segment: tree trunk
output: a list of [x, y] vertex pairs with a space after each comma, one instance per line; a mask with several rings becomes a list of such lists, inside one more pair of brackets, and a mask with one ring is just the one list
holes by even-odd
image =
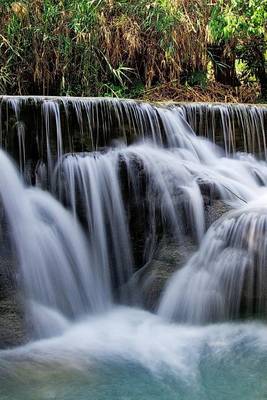
[[259, 81], [261, 89], [261, 96], [263, 99], [267, 99], [267, 60], [265, 60], [266, 43], [263, 43], [261, 51], [260, 60], [260, 62], [256, 72], [256, 77]]
[[208, 48], [209, 53], [214, 69], [214, 73], [216, 82], [226, 85], [233, 86], [231, 87], [239, 86], [240, 84], [236, 75], [235, 64], [235, 53], [227, 54], [225, 50], [225, 46], [223, 43], [218, 45], [210, 45]]

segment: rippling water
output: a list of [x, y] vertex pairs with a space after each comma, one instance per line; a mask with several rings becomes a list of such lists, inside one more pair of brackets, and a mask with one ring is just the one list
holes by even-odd
[[156, 316], [144, 311], [130, 308], [116, 308], [111, 312], [85, 320], [67, 329], [61, 336], [36, 342], [20, 348], [0, 352], [0, 400], [15, 400], [62, 399], [66, 400], [157, 399], [168, 400], [176, 399], [187, 400], [224, 399], [261, 400], [267, 398], [267, 326], [257, 322], [215, 324], [202, 326], [171, 324]]

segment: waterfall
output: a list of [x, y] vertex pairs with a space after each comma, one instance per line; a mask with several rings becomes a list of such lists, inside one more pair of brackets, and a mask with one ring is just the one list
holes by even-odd
[[120, 186], [119, 175], [119, 167], [117, 161], [116, 153], [110, 152], [106, 157], [99, 154], [85, 155], [66, 155], [58, 164], [54, 186], [54, 190], [59, 191], [71, 209], [74, 216], [78, 223], [77, 214], [79, 213], [81, 219], [84, 219], [88, 233], [90, 245], [92, 262], [98, 266], [98, 274], [97, 278], [105, 287], [105, 292], [112, 296], [110, 292], [111, 280], [115, 281], [116, 286], [120, 286], [130, 278], [132, 265], [132, 255], [129, 234]]
[[170, 281], [166, 289], [159, 308], [159, 313], [165, 317], [191, 323], [201, 323], [210, 321], [235, 319], [242, 314], [251, 316], [255, 313], [267, 317], [267, 270], [266, 266], [267, 248], [266, 234], [267, 224], [266, 189], [263, 195], [258, 199], [227, 215], [213, 225], [206, 234], [198, 251], [181, 271], [177, 272]]
[[[42, 307], [40, 315], [45, 308], [50, 309], [52, 313], [58, 313], [67, 318], [80, 318], [90, 312], [100, 312], [108, 307], [110, 300], [97, 276], [96, 266], [92, 264], [92, 259], [85, 235], [80, 227], [71, 214], [67, 211], [50, 195], [36, 188], [28, 188], [23, 185], [20, 178], [10, 160], [1, 149], [0, 154], [0, 198], [12, 232], [12, 237], [21, 273], [25, 293], [27, 298], [34, 307]], [[40, 323], [39, 319], [33, 322], [37, 330]], [[46, 323], [46, 331], [48, 325], [52, 322], [49, 319]]]
[[200, 135], [206, 137], [215, 142], [223, 146], [226, 154], [230, 154], [234, 152], [242, 150], [246, 152], [259, 154], [266, 159], [267, 154], [266, 139], [265, 134], [267, 127], [266, 110], [266, 106], [257, 106], [241, 104], [219, 104], [194, 103], [182, 105], [184, 116], [194, 131]]
[[[236, 318], [248, 314], [266, 314], [266, 292], [265, 253], [266, 213], [265, 204], [267, 180], [266, 148], [265, 141], [266, 109], [249, 106], [197, 105], [155, 105], [127, 100], [105, 99], [2, 97], [0, 105], [0, 135], [2, 147], [0, 154], [0, 196], [11, 230], [25, 294], [31, 307], [35, 328], [39, 327], [39, 336], [52, 335], [48, 325], [64, 326], [74, 320], [80, 320], [89, 314], [103, 312], [118, 303], [134, 304], [140, 287], [128, 285], [134, 274], [151, 261], [161, 238], [167, 237], [179, 246], [188, 234], [195, 242], [199, 249], [184, 267], [175, 274], [167, 285], [159, 307], [160, 316], [185, 322], [198, 323]], [[213, 199], [219, 199], [235, 210], [214, 223], [208, 230], [205, 216], [207, 203], [212, 203]], [[19, 164], [19, 174], [3, 150], [11, 154]], [[255, 154], [235, 152], [241, 139], [244, 150]], [[218, 140], [217, 128], [220, 124], [222, 132]], [[222, 143], [223, 149], [215, 144]]]
[[[237, 151], [243, 151], [258, 155], [265, 159], [267, 154], [265, 134], [267, 127], [267, 108], [263, 106], [212, 104], [164, 104], [158, 105], [130, 100], [123, 100], [103, 98], [38, 97], [24, 96], [16, 97], [0, 96], [0, 144], [20, 161], [21, 168], [26, 168], [31, 162], [33, 170], [40, 158], [47, 163], [50, 170], [55, 159], [64, 153], [75, 152], [94, 151], [113, 144], [117, 140], [130, 144], [139, 139], [150, 138], [155, 144], [173, 145], [173, 136], [168, 129], [173, 125], [169, 118], [176, 119], [175, 129], [181, 133], [190, 126], [194, 132], [223, 147], [227, 156]], [[24, 166], [26, 159], [28, 164]]]

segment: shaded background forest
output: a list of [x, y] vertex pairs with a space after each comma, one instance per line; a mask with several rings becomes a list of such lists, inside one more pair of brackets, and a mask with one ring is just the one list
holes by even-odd
[[267, 96], [266, 42], [267, 0], [52, 0], [26, 0], [22, 2], [0, 0], [0, 94], [21, 94], [88, 96], [109, 96], [139, 98], [154, 100], [170, 99], [180, 101], [237, 101], [248, 102], [265, 101]]

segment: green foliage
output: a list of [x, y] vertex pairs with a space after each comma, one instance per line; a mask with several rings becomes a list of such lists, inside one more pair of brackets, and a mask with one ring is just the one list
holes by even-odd
[[198, 71], [194, 72], [189, 76], [187, 80], [187, 84], [190, 86], [200, 86], [201, 88], [205, 88], [207, 85], [207, 73], [202, 71]]
[[[53, 94], [102, 95], [107, 93], [117, 95], [137, 93], [136, 88], [179, 78], [182, 68], [189, 58], [189, 53], [183, 56], [181, 51], [190, 47], [193, 41], [190, 35], [196, 36], [193, 28], [194, 22], [189, 25], [185, 17], [183, 0], [155, 0], [150, 2], [146, 0], [35, 0], [13, 1], [0, 0], [0, 47], [1, 51], [0, 68], [5, 85], [1, 84], [0, 91], [4, 87], [11, 93], [28, 93], [32, 91], [44, 94]], [[191, 60], [194, 69], [206, 62], [202, 56], [201, 45], [197, 57], [193, 52]], [[16, 80], [7, 79], [6, 76], [17, 76]], [[187, 30], [188, 36], [183, 35]]]
[[174, 5], [171, 1], [167, 0], [156, 0], [154, 3], [144, 2], [141, 1], [139, 7], [138, 6], [139, 15], [144, 17], [143, 24], [144, 29], [149, 29], [154, 28], [159, 33], [167, 34], [171, 32], [176, 24], [180, 22], [183, 17], [182, 9]]
[[86, 32], [90, 32], [95, 26], [98, 22], [98, 17], [100, 9], [101, 11], [101, 6], [104, 2], [101, 0], [82, 0], [78, 1], [72, 0], [68, 0], [66, 8], [66, 12], [70, 13], [70, 17], [69, 27], [77, 34], [85, 33]]
[[251, 77], [257, 77], [262, 87], [262, 95], [266, 97], [266, 84], [263, 82], [267, 80], [267, 70], [266, 59], [267, 61], [266, 46], [267, 34], [266, 30], [267, 26], [267, 0], [217, 0], [211, 14], [211, 19], [209, 25], [211, 35], [214, 42], [225, 46], [225, 53], [232, 54], [237, 60], [243, 64], [243, 70], [240, 76], [241, 80], [251, 80]]
[[241, 40], [251, 36], [257, 36], [264, 35], [266, 29], [267, 17], [267, 0], [231, 0], [227, 1], [223, 0], [217, 0], [212, 12], [210, 24], [210, 28], [212, 36], [215, 41], [230, 40], [234, 38], [238, 40]]
[[20, 1], [0, 0], [0, 93], [77, 95], [94, 96], [139, 97], [149, 87], [174, 82], [206, 87], [208, 66], [207, 39], [207, 27], [210, 16], [209, 30], [214, 41], [234, 43], [234, 51], [254, 75], [257, 68], [256, 57], [249, 44], [259, 40], [264, 34], [264, 22], [266, 18], [266, 0], [218, 0], [213, 7], [208, 0], [43, 0], [24, 0]]

